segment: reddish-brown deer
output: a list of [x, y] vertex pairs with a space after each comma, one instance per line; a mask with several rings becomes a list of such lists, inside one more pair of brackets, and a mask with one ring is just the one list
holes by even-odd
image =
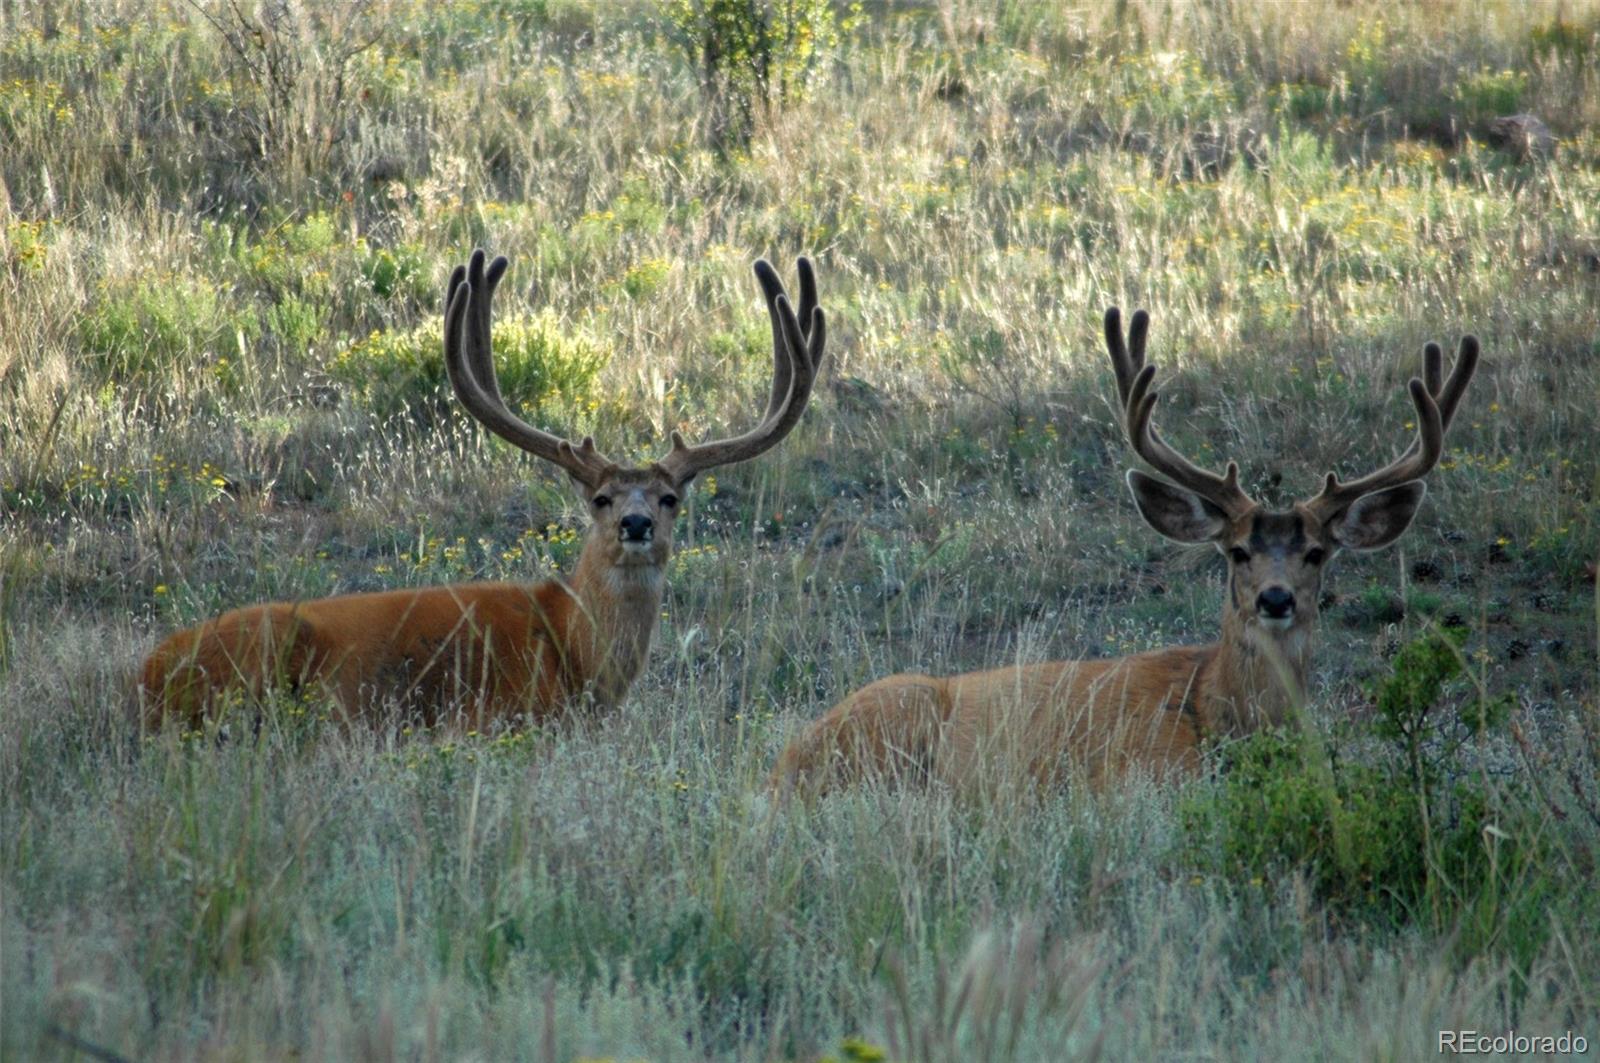
[[590, 437], [576, 444], [529, 425], [512, 413], [499, 392], [491, 348], [491, 300], [508, 262], [479, 252], [452, 273], [447, 291], [444, 348], [448, 377], [461, 404], [491, 432], [566, 471], [591, 518], [574, 574], [536, 584], [466, 583], [249, 606], [176, 633], [157, 646], [145, 663], [141, 684], [149, 722], [177, 717], [194, 727], [225, 690], [241, 688], [255, 695], [274, 687], [329, 697], [347, 720], [369, 717], [384, 707], [421, 722], [485, 728], [496, 721], [545, 719], [585, 703], [598, 712], [618, 705], [643, 667], [658, 619], [680, 497], [697, 474], [714, 467], [749, 460], [778, 444], [796, 425], [811, 396], [826, 337], [811, 263], [799, 258], [800, 301], [797, 314], [771, 265], [756, 262], [772, 325], [774, 371], [767, 409], [758, 426], [739, 436], [690, 446], [674, 431], [670, 452], [647, 467], [623, 467], [599, 455]]
[[1431, 342], [1424, 348], [1423, 377], [1409, 382], [1419, 435], [1398, 459], [1369, 475], [1346, 483], [1329, 472], [1319, 494], [1284, 511], [1269, 511], [1242, 491], [1234, 462], [1221, 476], [1201, 469], [1169, 447], [1152, 425], [1155, 368], [1144, 361], [1148, 314], [1136, 312], [1125, 340], [1117, 308], [1105, 314], [1105, 331], [1129, 441], [1137, 454], [1171, 482], [1132, 470], [1126, 476], [1140, 514], [1157, 532], [1183, 543], [1214, 543], [1228, 566], [1221, 640], [1210, 645], [1172, 647], [1120, 658], [1046, 663], [944, 677], [910, 674], [890, 676], [851, 694], [788, 744], [770, 779], [776, 791], [812, 794], [868, 777], [925, 777], [964, 787], [989, 777], [1022, 778], [1048, 785], [1075, 771], [1096, 788], [1138, 769], [1159, 778], [1196, 772], [1204, 740], [1242, 735], [1282, 720], [1305, 690], [1323, 572], [1338, 550], [1374, 550], [1394, 542], [1408, 527], [1426, 492], [1422, 479], [1441, 458], [1444, 435], [1478, 363], [1478, 341], [1466, 335], [1448, 380], [1442, 378], [1442, 350]]

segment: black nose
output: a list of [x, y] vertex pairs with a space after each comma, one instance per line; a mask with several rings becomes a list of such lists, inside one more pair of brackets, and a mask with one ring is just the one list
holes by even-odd
[[620, 519], [619, 526], [619, 537], [625, 541], [649, 541], [653, 536], [653, 522], [650, 517], [636, 514], [630, 514]]
[[1292, 592], [1283, 587], [1275, 586], [1262, 591], [1258, 596], [1257, 603], [1258, 612], [1269, 618], [1279, 619], [1292, 616], [1295, 606], [1295, 600]]

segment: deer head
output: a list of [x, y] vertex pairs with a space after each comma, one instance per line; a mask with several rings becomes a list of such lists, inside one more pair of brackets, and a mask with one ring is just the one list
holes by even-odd
[[472, 416], [501, 438], [565, 470], [590, 513], [591, 525], [585, 551], [599, 550], [604, 561], [618, 568], [659, 569], [671, 554], [673, 528], [683, 492], [697, 474], [714, 467], [748, 460], [775, 446], [795, 427], [810, 397], [825, 344], [825, 318], [817, 302], [814, 272], [807, 258], [799, 258], [800, 298], [798, 317], [773, 267], [762, 259], [753, 266], [765, 295], [772, 325], [774, 372], [767, 410], [757, 426], [739, 436], [690, 446], [674, 431], [668, 454], [643, 467], [624, 467], [601, 456], [590, 436], [575, 443], [527, 424], [509, 410], [499, 390], [491, 350], [490, 310], [494, 290], [506, 272], [508, 260], [501, 256], [486, 264], [486, 253], [477, 249], [466, 266], [457, 266], [449, 280], [445, 329], [445, 356], [448, 375], [457, 397]]
[[1135, 311], [1125, 340], [1117, 307], [1105, 313], [1105, 334], [1121, 400], [1127, 435], [1136, 453], [1171, 482], [1134, 470], [1126, 474], [1136, 505], [1146, 522], [1164, 536], [1185, 543], [1214, 542], [1229, 563], [1228, 621], [1249, 630], [1285, 634], [1314, 621], [1325, 566], [1341, 549], [1374, 550], [1391, 544], [1407, 529], [1426, 493], [1423, 478], [1441, 458], [1444, 435], [1479, 361], [1479, 341], [1472, 335], [1463, 336], [1450, 378], [1443, 380], [1441, 347], [1431, 341], [1423, 349], [1423, 379], [1412, 378], [1407, 386], [1417, 414], [1417, 437], [1403, 454], [1384, 467], [1346, 483], [1329, 471], [1319, 494], [1282, 511], [1268, 510], [1239, 488], [1237, 463], [1229, 462], [1222, 476], [1203, 470], [1170, 448], [1151, 423], [1159, 393], [1152, 388], [1156, 367], [1144, 363], [1149, 317], [1144, 310]]

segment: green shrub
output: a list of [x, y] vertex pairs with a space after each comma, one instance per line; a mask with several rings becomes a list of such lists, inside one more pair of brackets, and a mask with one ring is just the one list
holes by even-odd
[[275, 340], [280, 350], [296, 356], [302, 356], [325, 331], [325, 310], [311, 300], [292, 294], [285, 294], [276, 301], [268, 304], [264, 312], [264, 325], [266, 334]]
[[1224, 117], [1238, 109], [1235, 90], [1226, 80], [1209, 72], [1197, 56], [1183, 52], [1162, 52], [1128, 57], [1118, 63], [1112, 88], [1117, 94], [1116, 103], [1142, 123], [1187, 125]]
[[1470, 74], [1456, 82], [1453, 91], [1456, 100], [1469, 124], [1498, 116], [1512, 114], [1521, 110], [1528, 85], [1528, 75], [1525, 71], [1505, 69], [1496, 71], [1486, 69]]
[[1600, 16], [1591, 14], [1588, 18], [1570, 21], [1565, 18], [1561, 9], [1557, 8], [1556, 17], [1549, 22], [1534, 26], [1529, 34], [1529, 46], [1535, 56], [1542, 57], [1552, 54], [1571, 59], [1582, 59], [1592, 47], [1592, 43], [1600, 33]]
[[281, 221], [254, 235], [248, 229], [221, 224], [209, 226], [211, 250], [216, 257], [234, 260], [241, 273], [243, 283], [275, 301], [288, 294], [317, 295], [325, 291], [329, 281], [329, 272], [341, 247], [347, 247], [332, 216], [324, 212], [317, 212], [303, 218]]
[[1284, 82], [1268, 91], [1267, 99], [1275, 111], [1299, 122], [1306, 122], [1328, 114], [1331, 108], [1331, 94], [1328, 88], [1319, 84], [1303, 82]]
[[[529, 318], [515, 318], [496, 323], [494, 337], [495, 364], [500, 387], [509, 404], [535, 409], [559, 395], [563, 400], [580, 405], [590, 402], [595, 378], [608, 359], [608, 353], [592, 338], [564, 329], [551, 311]], [[382, 418], [404, 413], [437, 413], [448, 389], [439, 328], [433, 322], [407, 331], [378, 332], [341, 350], [330, 367], [331, 374], [348, 387], [356, 399]]]
[[1370, 105], [1377, 105], [1384, 100], [1383, 87], [1385, 79], [1397, 65], [1395, 53], [1403, 44], [1396, 41], [1388, 26], [1381, 17], [1362, 21], [1345, 45], [1343, 72], [1350, 86]]
[[1277, 730], [1262, 732], [1225, 748], [1224, 775], [1214, 786], [1190, 791], [1181, 804], [1188, 859], [1205, 872], [1259, 885], [1287, 872], [1301, 872], [1323, 904], [1343, 916], [1397, 928], [1416, 920], [1438, 933], [1453, 932], [1462, 959], [1490, 950], [1523, 961], [1535, 954], [1545, 938], [1541, 907], [1551, 894], [1537, 819], [1515, 784], [1494, 784], [1467, 756], [1467, 741], [1504, 722], [1507, 702], [1477, 694], [1450, 713], [1444, 708], [1462, 669], [1460, 633], [1432, 633], [1402, 647], [1390, 672], [1373, 690], [1377, 718], [1370, 730], [1383, 741], [1377, 756], [1346, 757], [1354, 742], [1332, 743], [1326, 752], [1311, 737]]
[[1187, 798], [1182, 813], [1192, 857], [1205, 871], [1244, 881], [1263, 881], [1291, 869], [1305, 873], [1319, 898], [1333, 908], [1403, 919], [1405, 909], [1416, 903], [1424, 873], [1417, 802], [1390, 774], [1370, 765], [1336, 763], [1331, 775], [1313, 770], [1315, 755], [1299, 735], [1277, 730], [1259, 733], [1226, 749], [1225, 775], [1216, 788]]
[[843, 23], [837, 18], [831, 0], [668, 0], [665, 6], [670, 30], [695, 68], [710, 116], [712, 145], [719, 150], [746, 145], [753, 130], [757, 116], [806, 95], [841, 43], [841, 29], [849, 30], [860, 14], [854, 9]]
[[20, 273], [36, 273], [42, 270], [47, 258], [52, 234], [48, 223], [43, 220], [19, 220], [5, 224], [3, 235], [0, 235], [0, 258]]
[[104, 287], [78, 327], [78, 343], [90, 356], [100, 376], [131, 388], [143, 388], [169, 378], [175, 371], [185, 376], [197, 365], [199, 358], [225, 335], [256, 332], [254, 319], [233, 312], [222, 303], [215, 285], [182, 275], [148, 275]]
[[1456, 712], [1454, 721], [1445, 718], [1442, 701], [1450, 683], [1462, 672], [1463, 628], [1441, 630], [1406, 644], [1396, 656], [1390, 675], [1377, 684], [1372, 691], [1378, 714], [1375, 724], [1376, 734], [1390, 741], [1403, 758], [1412, 781], [1425, 790], [1454, 769], [1465, 738], [1502, 725], [1508, 715], [1509, 699], [1479, 696]]
[[385, 299], [408, 293], [417, 296], [425, 295], [428, 277], [425, 260], [421, 249], [414, 245], [407, 244], [392, 248], [374, 248], [361, 244], [360, 249], [359, 270], [376, 294]]
[[630, 176], [624, 180], [623, 187], [606, 212], [607, 219], [614, 222], [616, 227], [622, 232], [658, 233], [668, 221], [668, 207], [646, 179], [636, 176]]
[[330, 251], [339, 241], [339, 234], [333, 217], [325, 211], [319, 211], [310, 214], [302, 219], [286, 223], [276, 231], [277, 240], [285, 250], [294, 255], [303, 256], [314, 256]]
[[671, 260], [663, 258], [651, 258], [628, 267], [618, 283], [622, 292], [632, 299], [644, 298], [657, 290], [665, 281], [671, 269]]

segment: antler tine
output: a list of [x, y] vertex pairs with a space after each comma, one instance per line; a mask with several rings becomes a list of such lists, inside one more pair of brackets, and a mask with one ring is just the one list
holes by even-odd
[[1144, 365], [1149, 316], [1144, 309], [1134, 311], [1126, 342], [1122, 333], [1120, 309], [1114, 306], [1105, 311], [1104, 325], [1106, 342], [1113, 366], [1120, 400], [1125, 411], [1128, 406], [1128, 399], [1134, 380]]
[[[1425, 345], [1423, 355], [1423, 379], [1427, 389], [1439, 408], [1442, 429], [1447, 433], [1457, 407], [1478, 364], [1480, 352], [1478, 338], [1469, 334], [1461, 339], [1456, 362], [1448, 379], [1442, 379], [1442, 348], [1432, 340]], [[1414, 439], [1402, 457], [1410, 457], [1420, 446], [1420, 439]]]
[[1154, 468], [1181, 486], [1200, 495], [1220, 508], [1230, 517], [1238, 517], [1256, 505], [1238, 484], [1238, 464], [1230, 460], [1222, 477], [1204, 470], [1180, 454], [1164, 441], [1150, 422], [1160, 393], [1151, 388], [1156, 372], [1154, 365], [1146, 365], [1139, 372], [1130, 390], [1127, 412], [1127, 433], [1135, 452]]
[[1361, 496], [1422, 477], [1436, 464], [1442, 454], [1443, 428], [1440, 408], [1421, 379], [1414, 377], [1407, 384], [1418, 418], [1417, 437], [1401, 456], [1374, 472], [1349, 482], [1341, 482], [1334, 472], [1327, 472], [1320, 493], [1305, 503], [1320, 519], [1327, 520]]
[[[787, 363], [780, 366], [777, 353], [783, 338], [783, 327], [777, 308], [777, 298], [784, 293], [781, 281], [772, 267], [763, 260], [758, 262], [755, 268], [767, 299], [773, 334], [775, 358], [774, 380], [764, 420], [773, 416], [780, 408], [789, 391], [789, 377]], [[821, 348], [813, 354], [809, 348], [818, 307], [816, 281], [812, 263], [802, 255], [797, 261], [800, 289], [800, 296], [797, 317], [801, 332], [807, 343], [807, 358], [812, 360], [813, 370], [820, 362]]]
[[[792, 361], [784, 334], [783, 322], [776, 308], [776, 299], [785, 291], [773, 267], [763, 259], [757, 261], [753, 267], [766, 298], [772, 332], [774, 368], [768, 403], [762, 418], [762, 424], [778, 411], [790, 392], [792, 379]], [[810, 322], [808, 315], [799, 318], [803, 334], [807, 331]], [[806, 270], [802, 270], [802, 307], [805, 302], [805, 276]], [[813, 291], [813, 308], [815, 300]]]
[[448, 285], [444, 343], [447, 374], [457, 397], [472, 416], [496, 434], [524, 450], [557, 465], [583, 483], [594, 485], [610, 465], [595, 449], [592, 438], [587, 437], [578, 445], [529, 425], [510, 411], [499, 390], [493, 363], [491, 339], [491, 306], [494, 290], [510, 265], [502, 255], [485, 267], [486, 254], [476, 249], [465, 267], [457, 266], [452, 272]]
[[[789, 394], [792, 377], [792, 369], [787, 342], [784, 338], [783, 323], [777, 308], [777, 299], [785, 294], [782, 283], [773, 267], [764, 260], [758, 260], [754, 268], [767, 300], [774, 345], [774, 374], [767, 407], [762, 419], [762, 424], [778, 413]], [[814, 270], [810, 261], [802, 255], [797, 262], [800, 285], [800, 299], [797, 320], [807, 345], [807, 357], [811, 357], [809, 349], [818, 302]], [[820, 360], [820, 349], [815, 356]]]
[[504, 405], [492, 356], [491, 329], [492, 298], [509, 265], [505, 256], [498, 256], [485, 267], [486, 255], [479, 249], [469, 258], [466, 281], [471, 294], [466, 325], [466, 357], [470, 375], [486, 395]]
[[1230, 461], [1222, 477], [1203, 470], [1177, 452], [1163, 440], [1152, 424], [1153, 412], [1160, 394], [1152, 386], [1156, 373], [1155, 365], [1144, 362], [1149, 319], [1147, 311], [1139, 310], [1133, 314], [1126, 340], [1122, 334], [1120, 309], [1112, 306], [1105, 313], [1105, 337], [1123, 406], [1124, 426], [1134, 451], [1157, 471], [1216, 505], [1231, 517], [1239, 516], [1256, 505], [1238, 485], [1238, 465]]
[[773, 327], [774, 347], [774, 378], [767, 408], [757, 427], [735, 438], [688, 446], [678, 432], [672, 432], [672, 450], [656, 464], [679, 482], [684, 482], [700, 472], [713, 467], [748, 460], [775, 445], [785, 437], [798, 422], [810, 398], [825, 347], [826, 335], [825, 317], [817, 302], [814, 273], [810, 261], [803, 257], [798, 260], [801, 306], [807, 320], [803, 328], [774, 269], [764, 260], [759, 260], [754, 268], [766, 296]]
[[1327, 472], [1321, 492], [1304, 504], [1322, 519], [1327, 519], [1363, 495], [1423, 477], [1436, 465], [1443, 452], [1443, 438], [1478, 364], [1480, 351], [1478, 339], [1470, 334], [1462, 337], [1456, 362], [1448, 378], [1442, 379], [1442, 349], [1433, 341], [1425, 345], [1423, 353], [1423, 377], [1409, 380], [1408, 389], [1417, 412], [1417, 435], [1397, 459], [1370, 474], [1348, 482], [1341, 482], [1333, 471]]
[[1430, 382], [1430, 392], [1434, 395], [1440, 410], [1442, 429], [1448, 430], [1458, 406], [1479, 363], [1480, 347], [1478, 338], [1471, 334], [1465, 334], [1460, 341], [1456, 362], [1449, 376], [1444, 382], [1442, 389], [1435, 389]]

